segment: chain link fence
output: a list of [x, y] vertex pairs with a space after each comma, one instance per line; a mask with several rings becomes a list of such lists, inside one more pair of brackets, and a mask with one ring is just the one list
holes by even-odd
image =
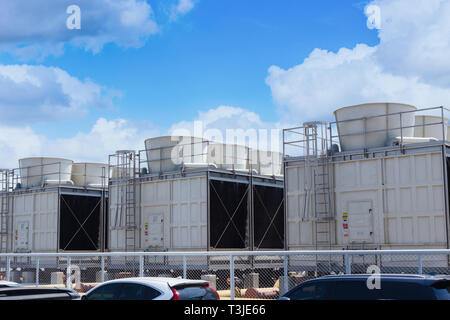
[[190, 252], [82, 253], [56, 253], [0, 254], [0, 280], [12, 281], [29, 286], [64, 286], [73, 288], [82, 294], [102, 282], [114, 279], [134, 277], [180, 277], [188, 279], [201, 279], [209, 281], [211, 286], [215, 288], [222, 299], [276, 299], [301, 282], [326, 275], [373, 273], [392, 274], [440, 274], [450, 275], [450, 250], [446, 250], [386, 250], [310, 251], [228, 252]]

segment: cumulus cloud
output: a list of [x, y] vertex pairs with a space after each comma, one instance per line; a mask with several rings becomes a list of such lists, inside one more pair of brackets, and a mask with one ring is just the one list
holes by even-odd
[[421, 81], [439, 86], [450, 87], [450, 0], [401, 0], [389, 1], [384, 0], [372, 2], [380, 8], [381, 26], [379, 32], [380, 43], [375, 54], [377, 61], [384, 69], [396, 74], [416, 77]]
[[89, 132], [80, 132], [72, 137], [61, 139], [53, 139], [37, 134], [34, 130], [29, 127], [16, 127], [0, 126], [0, 162], [0, 168], [14, 168], [18, 167], [18, 159], [25, 157], [41, 156], [56, 157], [64, 157], [77, 161], [100, 162], [107, 163], [109, 154], [121, 149], [129, 149], [140, 150], [144, 149], [144, 140], [158, 134], [158, 129], [149, 123], [132, 121], [123, 119], [108, 120], [104, 118], [99, 118]]
[[299, 125], [306, 120], [331, 118], [331, 111], [339, 107], [368, 102], [400, 102], [412, 104], [421, 107], [450, 106], [450, 84], [449, 80], [450, 60], [450, 29], [449, 20], [444, 17], [450, 16], [450, 0], [422, 1], [397, 0], [389, 1], [382, 0], [369, 3], [380, 7], [381, 21], [379, 33], [380, 43], [372, 47], [361, 43], [350, 49], [342, 48], [335, 53], [317, 48], [301, 63], [288, 69], [273, 66], [269, 68], [266, 83], [270, 86], [274, 102], [279, 106], [282, 119], [297, 119]]
[[221, 106], [204, 112], [200, 112], [197, 118], [192, 121], [184, 121], [175, 124], [166, 132], [147, 121], [133, 121], [125, 119], [117, 119], [109, 120], [105, 118], [99, 118], [88, 132], [79, 132], [68, 138], [50, 138], [39, 134], [29, 126], [18, 126], [0, 125], [0, 168], [18, 168], [18, 158], [40, 156], [69, 158], [75, 161], [102, 162], [108, 162], [108, 156], [118, 150], [143, 150], [145, 139], [165, 134], [174, 135], [185, 135], [201, 137], [219, 142], [245, 144], [252, 147], [264, 150], [281, 151], [281, 129], [286, 125], [279, 123], [263, 122], [256, 113], [245, 109], [228, 106]]
[[282, 128], [287, 125], [277, 122], [265, 122], [260, 119], [259, 115], [251, 111], [241, 108], [229, 106], [219, 106], [219, 107], [207, 110], [206, 112], [199, 112], [198, 117], [192, 121], [183, 121], [175, 124], [169, 129], [168, 134], [176, 136], [190, 136], [201, 137], [212, 141], [245, 145], [255, 148], [266, 150], [279, 151], [281, 150], [280, 140], [282, 135]]
[[193, 0], [178, 0], [178, 3], [172, 6], [170, 10], [170, 18], [172, 21], [178, 19], [179, 16], [187, 14], [187, 13], [193, 9], [195, 5], [195, 1]]
[[38, 1], [20, 0], [11, 1], [7, 0], [0, 0], [0, 50], [7, 51], [23, 60], [36, 59], [42, 59], [48, 55], [62, 55], [64, 43], [68, 43], [96, 53], [100, 51], [105, 44], [114, 43], [123, 47], [141, 47], [149, 36], [158, 32], [158, 26], [155, 21], [152, 7], [144, 0], [79, 0], [75, 2], [81, 11], [81, 29], [67, 29], [66, 22], [70, 15], [65, 10], [75, 3], [71, 0], [42, 0]]
[[113, 108], [114, 100], [120, 93], [106, 88], [88, 79], [82, 80], [72, 76], [62, 69], [53, 67], [25, 65], [0, 65], [0, 114], [0, 124], [28, 123], [28, 124], [44, 120], [48, 121], [72, 118], [79, 118], [85, 115], [91, 107], [104, 108]]

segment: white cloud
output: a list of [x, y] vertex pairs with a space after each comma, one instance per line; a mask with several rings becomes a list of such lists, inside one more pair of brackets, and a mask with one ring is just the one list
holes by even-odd
[[440, 86], [450, 87], [450, 0], [402, 0], [388, 1], [384, 0], [372, 2], [380, 7], [381, 19], [381, 28], [379, 32], [380, 43], [376, 55], [377, 61], [384, 69], [399, 75], [416, 76], [422, 81]]
[[266, 82], [270, 86], [274, 101], [279, 107], [279, 111], [282, 119], [296, 119], [299, 126], [304, 120], [331, 119], [333, 110], [339, 107], [368, 102], [400, 102], [413, 104], [419, 107], [450, 106], [450, 27], [449, 23], [450, 9], [450, 0], [425, 1], [385, 0], [370, 3], [380, 6], [381, 20], [381, 28], [379, 32], [380, 44], [372, 47], [364, 44], [359, 44], [352, 49], [342, 48], [335, 53], [326, 50], [316, 49], [300, 64], [288, 69], [283, 69], [277, 66], [270, 66]]
[[[145, 149], [144, 143], [145, 139], [165, 134], [182, 135], [195, 135], [196, 130], [195, 124], [201, 123], [202, 136], [207, 139], [218, 138], [217, 134], [222, 135], [223, 140], [217, 139], [213, 140], [229, 142], [225, 139], [232, 137], [238, 139], [233, 143], [240, 143], [242, 138], [247, 139], [244, 143], [256, 148], [280, 151], [281, 128], [286, 127], [279, 123], [263, 122], [258, 115], [245, 109], [227, 106], [221, 106], [204, 112], [200, 112], [198, 117], [192, 121], [184, 121], [175, 124], [165, 133], [159, 128], [148, 122], [139, 122], [122, 119], [108, 120], [104, 118], [99, 118], [88, 132], [79, 132], [68, 138], [51, 138], [38, 134], [30, 127], [0, 125], [0, 168], [18, 168], [18, 159], [28, 157], [40, 156], [49, 157], [61, 157], [71, 159], [75, 161], [102, 162], [107, 162], [110, 154], [122, 149], [141, 150]], [[256, 141], [251, 140], [256, 134]], [[212, 138], [209, 134], [216, 135]]]
[[229, 106], [221, 106], [204, 112], [200, 112], [197, 118], [192, 121], [184, 121], [174, 124], [168, 131], [168, 135], [192, 136], [199, 137], [218, 142], [235, 143], [265, 150], [280, 151], [281, 149], [280, 141], [282, 134], [282, 128], [287, 125], [276, 122], [265, 122], [260, 119], [259, 115], [251, 111], [245, 109]]
[[104, 118], [99, 118], [89, 132], [80, 132], [71, 138], [64, 139], [46, 140], [44, 150], [49, 149], [53, 156], [62, 155], [75, 160], [92, 161], [108, 161], [108, 155], [113, 153], [118, 150], [128, 149], [137, 150], [141, 150], [145, 149], [144, 140], [158, 134], [158, 130], [154, 126], [147, 122], [139, 122], [123, 119], [108, 120]]
[[66, 12], [67, 7], [74, 4], [74, 0], [43, 0], [39, 1], [17, 0], [13, 1], [5, 0], [0, 0], [0, 49], [9, 52], [23, 60], [36, 59], [42, 59], [48, 55], [60, 55], [63, 51], [63, 44], [68, 43], [98, 53], [106, 43], [114, 43], [123, 47], [141, 47], [149, 36], [158, 32], [158, 26], [155, 21], [152, 8], [145, 0], [79, 0], [75, 2], [81, 9], [81, 30], [69, 30], [66, 26], [66, 20], [71, 15]]
[[170, 18], [172, 21], [177, 19], [179, 16], [187, 14], [187, 13], [193, 9], [195, 5], [195, 1], [193, 0], [178, 0], [177, 4], [172, 6], [170, 10]]
[[18, 159], [26, 157], [41, 156], [70, 158], [75, 161], [103, 162], [107, 164], [109, 155], [120, 149], [129, 149], [140, 150], [144, 149], [144, 140], [158, 134], [158, 130], [149, 123], [137, 123], [129, 120], [121, 119], [108, 120], [104, 118], [99, 118], [89, 132], [80, 132], [70, 138], [60, 139], [50, 139], [44, 136], [38, 134], [29, 127], [14, 127], [0, 126], [0, 165], [1, 168], [14, 168], [18, 167]]
[[92, 107], [103, 108], [112, 108], [115, 96], [121, 95], [89, 80], [81, 80], [70, 75], [64, 70], [53, 67], [25, 65], [0, 65], [0, 124], [31, 123], [43, 120], [47, 121], [78, 118], [83, 117]]

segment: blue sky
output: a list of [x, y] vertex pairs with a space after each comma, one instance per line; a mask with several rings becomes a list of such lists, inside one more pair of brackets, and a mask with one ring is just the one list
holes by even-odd
[[[71, 75], [81, 79], [88, 78], [99, 84], [122, 91], [122, 97], [116, 100], [115, 110], [93, 109], [89, 115], [77, 121], [69, 119], [56, 123], [43, 123], [33, 125], [37, 132], [51, 137], [70, 136], [80, 130], [89, 130], [100, 115], [109, 118], [145, 119], [167, 129], [175, 122], [195, 118], [199, 110], [204, 111], [219, 105], [231, 105], [257, 112], [263, 121], [272, 121], [278, 118], [276, 107], [272, 100], [270, 89], [264, 81], [269, 67], [274, 64], [286, 68], [302, 61], [315, 48], [325, 48], [334, 51], [343, 46], [351, 47], [360, 42], [374, 44], [378, 41], [376, 31], [367, 29], [361, 1], [306, 1], [206, 0], [198, 3], [193, 10], [173, 23], [169, 23], [164, 16], [164, 1], [147, 1], [154, 9], [156, 17], [161, 16], [161, 32], [150, 37], [141, 48], [124, 48], [109, 43], [98, 53], [87, 52], [81, 48], [67, 46], [63, 55], [56, 57], [50, 56], [40, 63], [46, 66], [55, 66], [67, 71]], [[9, 63], [15, 63], [14, 59], [3, 59]]]
[[[450, 46], [448, 39], [449, 0], [376, 0], [372, 1], [294, 0], [128, 0], [107, 1], [67, 0], [15, 1], [0, 0], [0, 79], [5, 90], [0, 93], [0, 108], [6, 116], [0, 120], [0, 135], [21, 135], [19, 147], [9, 139], [0, 140], [0, 147], [12, 154], [12, 159], [23, 156], [54, 155], [101, 161], [116, 148], [139, 147], [147, 135], [167, 134], [168, 130], [199, 120], [222, 129], [227, 126], [266, 128], [280, 128], [290, 125], [299, 125], [306, 120], [331, 117], [333, 110], [344, 105], [387, 100], [430, 106], [446, 104], [450, 96], [450, 87], [448, 55]], [[81, 12], [81, 30], [66, 30], [65, 21], [69, 14], [63, 11], [70, 3], [79, 5]], [[365, 9], [370, 4], [381, 8], [381, 28], [369, 29]], [[1, 165], [11, 166], [11, 160], [0, 159]], [[99, 151], [86, 156], [86, 149]]]

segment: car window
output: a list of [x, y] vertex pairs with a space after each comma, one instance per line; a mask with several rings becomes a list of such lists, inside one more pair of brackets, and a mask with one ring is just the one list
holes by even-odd
[[85, 299], [92, 300], [116, 300], [118, 297], [122, 284], [120, 283], [109, 283], [111, 284], [107, 284], [100, 286], [92, 291], [92, 292], [85, 296]]
[[161, 293], [157, 290], [150, 287], [139, 284], [129, 283], [124, 283], [121, 288], [120, 293], [118, 299], [121, 300], [151, 300], [159, 296]]
[[339, 300], [370, 300], [379, 299], [379, 294], [378, 289], [370, 289], [367, 285], [365, 278], [364, 280], [341, 280], [335, 281], [334, 287], [333, 294], [332, 298]]
[[380, 299], [403, 300], [416, 300], [431, 299], [435, 299], [435, 294], [434, 296], [433, 289], [429, 286], [423, 285], [419, 283], [412, 283], [396, 281], [385, 281], [381, 281], [380, 295]]
[[288, 296], [291, 300], [314, 300], [327, 299], [329, 295], [329, 290], [330, 284], [323, 282], [313, 282], [315, 283], [310, 283], [302, 285], [298, 289], [291, 292]]
[[205, 288], [206, 292], [203, 298], [203, 300], [217, 300], [219, 298], [217, 292], [216, 292], [212, 289], [210, 287], [206, 287], [208, 288]]
[[215, 292], [210, 288], [204, 286], [198, 285], [193, 286], [178, 287], [174, 288], [176, 289], [179, 295], [180, 300], [216, 300], [217, 296]]

